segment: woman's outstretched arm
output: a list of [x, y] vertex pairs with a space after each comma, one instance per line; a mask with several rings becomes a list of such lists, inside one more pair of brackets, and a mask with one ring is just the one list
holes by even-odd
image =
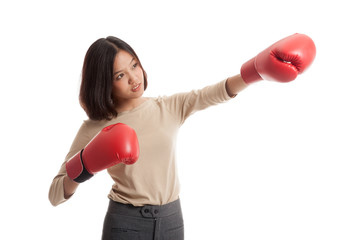
[[228, 78], [226, 82], [226, 90], [229, 96], [233, 97], [237, 95], [240, 91], [247, 87], [247, 85], [244, 81], [241, 76], [241, 74], [238, 74], [234, 76]]

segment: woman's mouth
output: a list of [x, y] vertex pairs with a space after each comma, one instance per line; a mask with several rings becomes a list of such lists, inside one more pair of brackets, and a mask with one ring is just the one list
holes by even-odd
[[140, 90], [141, 83], [138, 83], [140, 84], [136, 84], [134, 87], [133, 86], [131, 90], [134, 92], [136, 92]]

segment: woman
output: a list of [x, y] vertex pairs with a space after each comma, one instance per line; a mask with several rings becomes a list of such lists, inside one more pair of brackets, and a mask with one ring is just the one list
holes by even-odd
[[[65, 164], [81, 150], [105, 127], [118, 123], [122, 123], [131, 127], [136, 133], [140, 149], [140, 157], [134, 165], [118, 164], [108, 168], [108, 172], [114, 181], [112, 188], [108, 196], [110, 200], [108, 211], [105, 217], [103, 232], [103, 239], [184, 239], [184, 230], [179, 195], [179, 182], [176, 167], [175, 153], [177, 132], [180, 127], [189, 116], [195, 112], [217, 104], [225, 102], [234, 97], [249, 84], [261, 80], [261, 75], [266, 75], [270, 79], [284, 82], [293, 80], [294, 73], [300, 68], [286, 69], [279, 67], [264, 68], [258, 73], [255, 68], [254, 58], [242, 66], [241, 73], [213, 85], [186, 93], [181, 93], [166, 97], [148, 98], [142, 96], [147, 86], [147, 76], [136, 53], [127, 43], [115, 37], [100, 38], [91, 45], [85, 57], [82, 74], [82, 81], [80, 91], [80, 102], [89, 118], [82, 124], [59, 172], [52, 182], [49, 193], [50, 202], [55, 206], [71, 198], [80, 183], [69, 177]], [[278, 45], [291, 45], [291, 48], [301, 48], [308, 39], [302, 34], [288, 37], [271, 46]], [[302, 68], [308, 66], [312, 62], [313, 56], [302, 56], [306, 61], [302, 62]], [[291, 65], [290, 60], [284, 59], [275, 59], [278, 65]], [[261, 58], [265, 55], [269, 55], [268, 51], [264, 51], [255, 58]], [[311, 47], [312, 40], [305, 48]], [[263, 65], [268, 66], [267, 62], [263, 60]]]

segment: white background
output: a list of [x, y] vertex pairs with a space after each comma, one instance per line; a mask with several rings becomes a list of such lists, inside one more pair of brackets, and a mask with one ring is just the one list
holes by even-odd
[[238, 73], [242, 64], [275, 41], [296, 32], [308, 34], [317, 45], [317, 56], [310, 69], [291, 83], [262, 82], [252, 85], [228, 103], [195, 114], [183, 125], [178, 141], [178, 164], [182, 188], [181, 195], [185, 224], [186, 239], [328, 239], [360, 239], [360, 155], [359, 151], [360, 131], [359, 26], [360, 18], [356, 1], [273, 0], [229, 1], [129, 1], [14, 1], [1, 1], [0, 7], [1, 41], [0, 47], [1, 161], [0, 185], [1, 193], [0, 215], [1, 223], [0, 239], [99, 239], [108, 202], [107, 196], [112, 183], [105, 171], [80, 186], [71, 200], [55, 208], [48, 201], [48, 189], [61, 164], [80, 125], [87, 117], [78, 104], [78, 95], [81, 67], [86, 50], [98, 38], [114, 35], [126, 41], [135, 49], [148, 75], [149, 84], [146, 96], [168, 95], [203, 87]]

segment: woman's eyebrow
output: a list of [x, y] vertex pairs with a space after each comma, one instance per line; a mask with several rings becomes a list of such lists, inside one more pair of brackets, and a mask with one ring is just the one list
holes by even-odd
[[[124, 71], [122, 69], [113, 73], [113, 76], [122, 71]], [[130, 66], [132, 63], [135, 59], [135, 57], [133, 57], [129, 64]]]

